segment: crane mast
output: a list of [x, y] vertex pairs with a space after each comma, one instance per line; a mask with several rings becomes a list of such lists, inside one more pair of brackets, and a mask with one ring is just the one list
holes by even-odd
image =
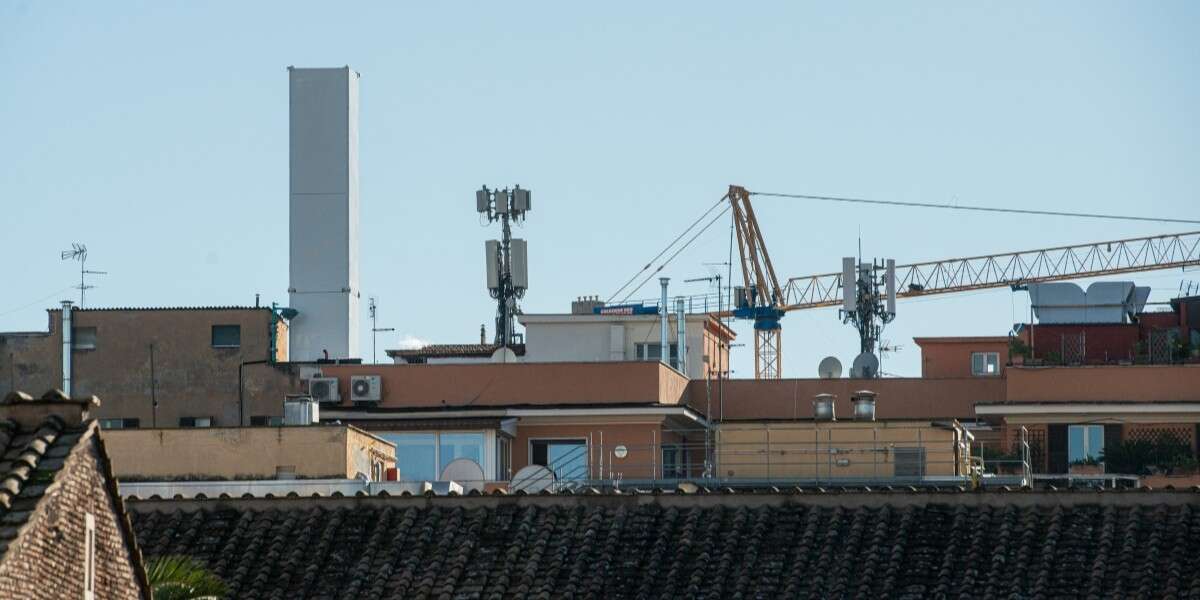
[[780, 286], [746, 188], [731, 185], [726, 197], [732, 206], [733, 223], [737, 240], [744, 285], [734, 289], [733, 317], [753, 320], [755, 336], [755, 378], [780, 378], [782, 369], [781, 320], [784, 313], [782, 306], [784, 295]]

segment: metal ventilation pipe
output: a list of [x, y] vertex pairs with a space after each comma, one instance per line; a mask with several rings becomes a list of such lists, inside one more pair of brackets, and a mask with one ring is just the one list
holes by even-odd
[[861, 390], [854, 393], [852, 397], [854, 409], [854, 418], [858, 421], [874, 421], [876, 413], [876, 393], [868, 390]]
[[72, 354], [73, 342], [73, 322], [72, 307], [73, 303], [70, 301], [62, 301], [62, 316], [61, 323], [63, 344], [62, 349], [62, 391], [67, 397], [71, 397]]
[[677, 329], [678, 361], [678, 371], [687, 377], [686, 360], [686, 324], [685, 303], [683, 298], [679, 296], [676, 300]]
[[668, 291], [669, 277], [660, 277], [661, 290], [660, 313], [661, 322], [660, 331], [660, 361], [669, 364], [670, 357], [669, 350], [669, 320], [668, 297]]
[[836, 417], [835, 404], [836, 396], [828, 393], [823, 393], [815, 395], [813, 403], [814, 409], [814, 419], [818, 421], [836, 421]]

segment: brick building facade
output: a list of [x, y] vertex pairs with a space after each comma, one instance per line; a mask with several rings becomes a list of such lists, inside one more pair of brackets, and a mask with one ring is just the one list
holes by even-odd
[[[195, 425], [198, 419], [212, 426], [233, 426], [258, 414], [281, 415], [283, 397], [293, 386], [286, 371], [252, 368], [287, 360], [287, 323], [269, 307], [202, 307], [190, 308], [72, 309], [71, 394], [103, 396], [105, 403], [94, 414], [107, 427], [175, 427]], [[48, 326], [45, 332], [0, 333], [0, 396], [19, 389], [63, 389], [63, 356], [62, 309], [48, 310]], [[265, 412], [262, 406], [249, 411], [245, 405], [246, 395], [268, 394], [274, 404]]]

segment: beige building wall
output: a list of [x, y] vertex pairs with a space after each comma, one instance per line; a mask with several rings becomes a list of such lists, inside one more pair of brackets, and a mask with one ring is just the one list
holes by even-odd
[[[638, 344], [660, 344], [660, 318], [656, 315], [542, 315], [528, 314], [517, 317], [526, 329], [526, 353], [522, 361], [530, 363], [575, 361], [585, 362], [638, 361]], [[710, 369], [715, 371], [721, 364], [728, 372], [728, 343], [736, 334], [712, 317], [697, 314], [686, 316], [686, 362], [688, 377], [696, 379], [704, 378]], [[669, 319], [668, 339], [671, 344], [678, 344], [677, 318], [672, 314]]]
[[382, 462], [381, 468], [394, 467], [395, 448], [392, 444], [351, 426], [312, 426], [301, 427], [219, 428], [110, 430], [104, 432], [104, 440], [113, 465], [114, 474], [120, 479], [269, 479], [279, 477], [353, 479], [359, 472], [371, 477], [373, 462]]
[[968, 470], [969, 444], [963, 443], [965, 434], [958, 425], [944, 426], [922, 421], [890, 422], [823, 422], [806, 421], [802, 422], [755, 422], [720, 425], [717, 436], [718, 469], [721, 476], [744, 478], [888, 478], [896, 476], [896, 449], [925, 448], [925, 476], [949, 476], [966, 474]]

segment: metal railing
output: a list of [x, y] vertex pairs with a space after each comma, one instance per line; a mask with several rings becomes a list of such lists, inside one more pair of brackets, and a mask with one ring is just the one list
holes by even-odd
[[[514, 481], [509, 491], [555, 491], [587, 487], [608, 488], [630, 487], [673, 488], [684, 482], [713, 487], [820, 485], [973, 485], [971, 447], [961, 430], [917, 425], [893, 425], [874, 427], [856, 427], [820, 422], [812, 426], [791, 426], [785, 423], [759, 426], [741, 425], [713, 430], [712, 442], [706, 443], [705, 429], [669, 431], [667, 441], [659, 440], [657, 432], [645, 444], [605, 441], [598, 436], [550, 462], [543, 476]], [[1022, 455], [1020, 483], [1027, 483], [1029, 468], [1027, 443]]]
[[1028, 428], [1021, 426], [1015, 439], [993, 441], [989, 440], [977, 440], [972, 443], [971, 456], [976, 471], [973, 475], [979, 478], [983, 484], [989, 483], [989, 478], [995, 483], [1011, 483], [1022, 486], [1033, 485], [1033, 466]]

